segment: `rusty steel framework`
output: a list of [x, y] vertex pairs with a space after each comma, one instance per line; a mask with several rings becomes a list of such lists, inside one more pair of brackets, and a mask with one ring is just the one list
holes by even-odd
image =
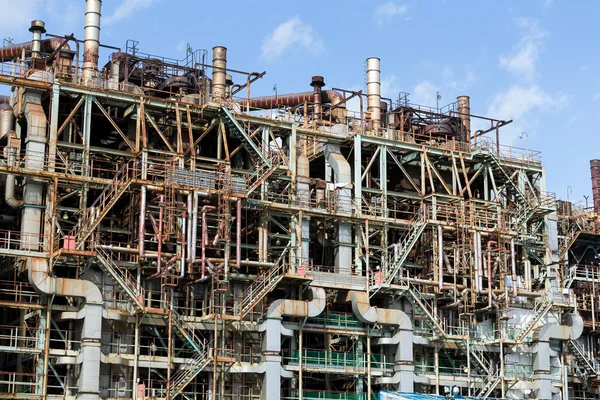
[[[326, 88], [323, 77], [313, 77], [308, 92], [251, 98], [250, 85], [265, 74], [228, 69], [226, 48], [214, 47], [210, 63], [207, 51], [196, 51], [179, 61], [143, 54], [131, 40], [124, 51], [115, 51], [104, 68], [98, 68], [101, 1], [87, 0], [85, 41], [70, 36], [42, 40], [44, 23], [34, 20], [32, 42], [0, 49], [0, 83], [10, 87], [10, 96], [0, 98], [0, 172], [4, 180], [0, 224], [0, 397], [31, 399], [276, 399], [370, 399], [381, 390], [443, 394], [448, 386], [467, 396], [548, 399], [598, 399], [599, 237], [593, 216], [600, 212], [600, 162], [592, 161], [596, 212], [559, 200], [545, 189], [545, 172], [538, 153], [500, 145], [501, 128], [510, 122], [472, 116], [467, 95], [441, 109], [411, 105], [406, 96], [395, 102], [379, 95], [380, 59], [366, 61], [367, 93]], [[345, 103], [358, 97], [361, 112], [349, 112]], [[471, 131], [475, 117], [490, 125], [490, 129]]]

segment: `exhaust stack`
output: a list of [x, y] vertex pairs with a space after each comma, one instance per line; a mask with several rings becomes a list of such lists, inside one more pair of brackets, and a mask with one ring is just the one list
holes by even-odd
[[367, 110], [370, 114], [373, 129], [378, 129], [381, 117], [381, 111], [380, 107], [381, 97], [380, 68], [380, 58], [372, 57], [366, 60], [366, 74], [367, 84], [368, 106]]
[[222, 46], [217, 46], [213, 48], [213, 73], [212, 71], [213, 80], [212, 95], [213, 101], [219, 102], [226, 97], [227, 83], [226, 65], [227, 61], [227, 48]]
[[46, 33], [45, 24], [43, 21], [37, 20], [31, 21], [31, 26], [29, 30], [32, 34], [32, 58], [39, 58], [41, 55], [41, 49], [42, 45], [41, 34]]
[[594, 213], [596, 217], [596, 229], [598, 229], [600, 225], [600, 221], [597, 220], [600, 216], [600, 159], [590, 160], [591, 178], [592, 189], [594, 209]]
[[464, 129], [464, 133], [463, 142], [469, 142], [470, 140], [471, 129], [470, 124], [471, 123], [470, 118], [470, 100], [469, 96], [463, 96], [457, 96], [458, 109], [459, 117], [463, 123]]
[[84, 43], [83, 66], [83, 84], [87, 85], [91, 85], [97, 71], [99, 54], [100, 27], [101, 9], [102, 0], [86, 0], [86, 16], [84, 32]]

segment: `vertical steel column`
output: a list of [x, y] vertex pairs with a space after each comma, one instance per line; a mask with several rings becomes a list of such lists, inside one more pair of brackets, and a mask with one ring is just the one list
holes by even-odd
[[52, 97], [51, 101], [49, 133], [48, 150], [48, 172], [55, 172], [55, 164], [57, 141], [57, 137], [59, 110], [60, 86], [58, 83], [54, 83], [52, 90]]

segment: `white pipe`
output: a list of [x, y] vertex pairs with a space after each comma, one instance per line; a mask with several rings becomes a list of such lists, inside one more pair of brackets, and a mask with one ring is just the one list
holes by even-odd
[[236, 268], [240, 270], [241, 264], [241, 224], [242, 208], [241, 199], [237, 199], [236, 226]]
[[513, 296], [517, 296], [517, 278], [516, 267], [515, 252], [514, 239], [511, 239], [510, 245], [511, 247], [511, 264], [512, 280], [513, 292]]
[[186, 258], [185, 260], [186, 252], [186, 210], [184, 210], [183, 213], [181, 221], [181, 246], [181, 264], [180, 269], [181, 269], [179, 277], [180, 279], [184, 277], [185, 273]]
[[31, 24], [29, 31], [32, 32], [32, 58], [40, 58], [41, 54], [41, 34], [46, 32], [44, 21], [34, 20]]
[[[9, 144], [6, 148], [8, 160], [7, 165], [14, 168], [16, 155], [15, 152], [17, 149], [10, 146], [10, 142], [15, 135], [13, 129], [13, 109], [7, 103], [2, 103], [0, 106], [0, 140], [6, 136]], [[19, 208], [23, 205], [23, 200], [16, 199], [15, 194], [15, 175], [11, 174], [8, 174], [6, 179], [5, 198], [5, 202], [12, 208]]]
[[84, 33], [83, 76], [83, 84], [87, 85], [91, 85], [97, 71], [99, 51], [100, 29], [101, 8], [102, 2], [101, 0], [86, 0], [85, 24]]
[[194, 263], [196, 259], [197, 237], [198, 216], [199, 196], [199, 192], [194, 191], [193, 196], [194, 194], [193, 205], [192, 230], [191, 249], [191, 259]]
[[443, 238], [442, 229], [441, 225], [438, 225], [438, 233], [437, 231], [438, 237], [438, 275], [439, 287], [438, 285], [439, 290], [443, 290]]
[[192, 192], [189, 192], [187, 198], [187, 233], [186, 237], [187, 255], [187, 262], [193, 262], [193, 258], [191, 258], [192, 252], [192, 227], [193, 205], [193, 196]]
[[140, 212], [139, 219], [139, 228], [138, 232], [139, 250], [139, 256], [143, 258], [145, 255], [144, 243], [145, 237], [145, 227], [146, 205], [146, 201], [147, 189], [145, 185], [142, 185], [141, 188]]
[[374, 129], [378, 129], [381, 116], [381, 111], [380, 106], [381, 99], [380, 92], [381, 94], [380, 71], [380, 58], [372, 57], [366, 60], [366, 73], [367, 85], [368, 107], [368, 111], [372, 120]]

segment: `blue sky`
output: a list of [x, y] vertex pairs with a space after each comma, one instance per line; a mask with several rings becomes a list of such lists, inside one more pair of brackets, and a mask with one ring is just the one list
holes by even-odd
[[[463, 94], [471, 96], [472, 114], [515, 120], [505, 129], [500, 142], [541, 151], [547, 169], [548, 189], [564, 200], [571, 187], [570, 199], [578, 202], [591, 193], [589, 159], [600, 158], [600, 141], [597, 133], [600, 114], [600, 77], [596, 72], [600, 63], [597, 18], [600, 13], [600, 2], [555, 0], [501, 1], [432, 0], [428, 1], [341, 1], [319, 2], [257, 1], [103, 0], [102, 43], [123, 47], [127, 39], [138, 39], [140, 51], [183, 59], [187, 42], [195, 49], [224, 45], [228, 48], [228, 67], [248, 71], [268, 71], [263, 79], [252, 86], [252, 95], [271, 94], [275, 83], [279, 93], [309, 90], [311, 75], [323, 75], [328, 86], [364, 90], [364, 60], [374, 55], [382, 59], [382, 90], [386, 96], [396, 98], [398, 92], [410, 92], [412, 102], [434, 105], [436, 92], [440, 92], [443, 105]], [[29, 20], [44, 19], [49, 33], [62, 34], [75, 33], [76, 37], [83, 38], [84, 0], [0, 0], [0, 36], [13, 38], [18, 42], [30, 40]], [[101, 62], [108, 60], [108, 51], [101, 54]]]

